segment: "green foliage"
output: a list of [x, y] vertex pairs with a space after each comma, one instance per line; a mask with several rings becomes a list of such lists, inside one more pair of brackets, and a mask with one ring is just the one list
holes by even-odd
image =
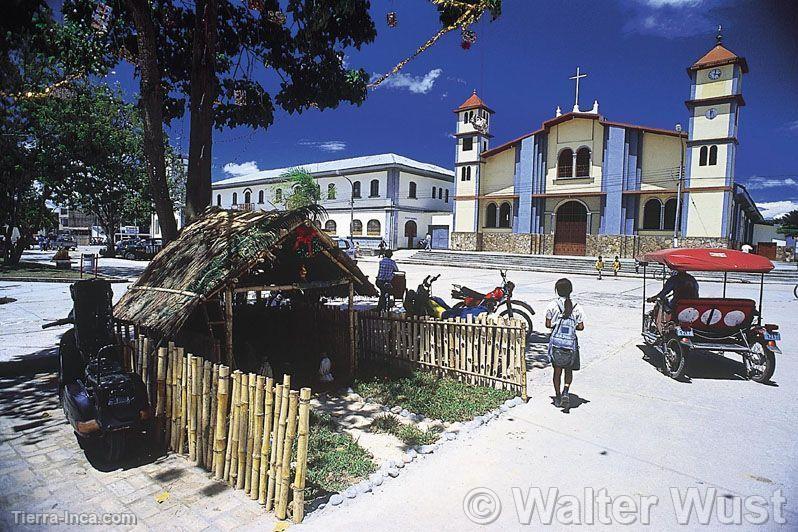
[[491, 388], [466, 384], [448, 377], [440, 377], [431, 372], [416, 371], [396, 376], [386, 376], [381, 368], [374, 367], [361, 367], [361, 375], [353, 385], [354, 391], [364, 397], [373, 397], [383, 404], [400, 406], [414, 412], [420, 413], [431, 418], [452, 422], [469, 420], [497, 407], [506, 400], [514, 396], [509, 392]]
[[123, 220], [148, 217], [150, 205], [142, 147], [142, 127], [137, 108], [123, 101], [120, 93], [104, 85], [81, 82], [75, 84], [69, 97], [44, 99], [35, 103], [30, 110], [35, 136], [35, 151], [40, 174], [36, 177], [51, 189], [53, 198], [60, 203], [96, 215], [108, 236], [112, 236]]
[[317, 204], [321, 196], [319, 185], [310, 173], [306, 170], [302, 168], [293, 168], [279, 176], [290, 184], [292, 191], [287, 197], [285, 201], [287, 208], [291, 209], [295, 209], [312, 205]]
[[369, 426], [370, 430], [375, 432], [392, 433], [398, 428], [401, 423], [395, 415], [386, 413], [375, 418]]
[[423, 431], [414, 425], [408, 424], [402, 424], [401, 426], [397, 427], [393, 433], [397, 437], [410, 447], [418, 445], [426, 445], [433, 444], [438, 439], [438, 435], [431, 431]]
[[339, 491], [359, 481], [375, 470], [375, 466], [368, 452], [358, 445], [348, 434], [337, 431], [335, 424], [327, 413], [316, 413], [311, 410], [308, 452], [307, 488], [306, 500], [310, 501], [316, 497]]
[[780, 226], [780, 233], [787, 235], [798, 235], [798, 210], [794, 210], [790, 212], [783, 215], [775, 220]]

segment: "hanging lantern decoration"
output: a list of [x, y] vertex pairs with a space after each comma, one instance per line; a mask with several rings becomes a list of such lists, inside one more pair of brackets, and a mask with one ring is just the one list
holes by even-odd
[[99, 2], [96, 6], [92, 16], [91, 27], [96, 31], [102, 34], [107, 31], [113, 9], [106, 4]]
[[463, 29], [461, 35], [461, 47], [465, 50], [470, 49], [472, 45], [476, 43], [477, 39], [477, 35], [473, 30], [469, 29]]
[[387, 23], [390, 28], [394, 28], [396, 27], [398, 23], [397, 16], [396, 12], [392, 11], [387, 14]]
[[234, 101], [236, 106], [246, 106], [247, 95], [245, 89], [234, 89]]
[[263, 0], [248, 0], [247, 3], [249, 9], [252, 10], [262, 11], [264, 8], [264, 4]]
[[266, 14], [266, 18], [272, 23], [281, 26], [285, 24], [287, 19], [285, 14], [279, 10], [274, 11], [268, 11]]

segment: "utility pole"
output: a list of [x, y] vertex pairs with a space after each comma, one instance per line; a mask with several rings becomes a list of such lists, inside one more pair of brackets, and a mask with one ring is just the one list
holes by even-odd
[[682, 128], [681, 124], [676, 124], [675, 129], [680, 135], [680, 162], [677, 186], [677, 198], [673, 238], [673, 248], [677, 248], [679, 244], [679, 234], [681, 227], [681, 204], [682, 186], [684, 167], [684, 140], [681, 134]]

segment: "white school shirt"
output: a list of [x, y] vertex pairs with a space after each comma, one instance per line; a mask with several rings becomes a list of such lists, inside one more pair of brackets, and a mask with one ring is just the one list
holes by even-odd
[[[565, 305], [565, 298], [559, 297], [550, 301], [546, 309], [545, 319], [550, 320], [553, 328], [555, 326], [561, 315], [561, 308], [564, 309]], [[573, 309], [571, 315], [577, 325], [578, 325], [584, 322], [584, 314], [580, 305], [572, 300], [573, 304]]]

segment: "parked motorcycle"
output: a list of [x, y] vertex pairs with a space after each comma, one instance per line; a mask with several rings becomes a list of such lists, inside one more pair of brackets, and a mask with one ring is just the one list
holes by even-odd
[[70, 287], [73, 309], [67, 318], [44, 324], [42, 329], [70, 323], [75, 325], [62, 336], [59, 346], [59, 394], [65, 414], [82, 446], [91, 451], [98, 451], [103, 459], [114, 463], [124, 454], [129, 440], [148, 428], [151, 417], [151, 409], [143, 381], [137, 373], [123, 371], [122, 362], [122, 350], [115, 340], [113, 329], [111, 285], [106, 279], [79, 280]]
[[431, 286], [441, 275], [427, 276], [418, 287], [416, 291], [408, 290], [404, 302], [404, 306], [407, 313], [412, 316], [426, 316], [440, 318], [462, 317], [496, 313], [502, 317], [514, 318], [522, 320], [527, 324], [527, 335], [533, 331], [532, 317], [535, 313], [531, 306], [522, 301], [511, 299], [515, 286], [513, 282], [507, 280], [507, 270], [500, 270], [502, 281], [502, 285], [487, 293], [481, 293], [461, 285], [453, 284], [452, 297], [461, 301], [453, 306], [449, 306], [442, 298], [431, 296]]

